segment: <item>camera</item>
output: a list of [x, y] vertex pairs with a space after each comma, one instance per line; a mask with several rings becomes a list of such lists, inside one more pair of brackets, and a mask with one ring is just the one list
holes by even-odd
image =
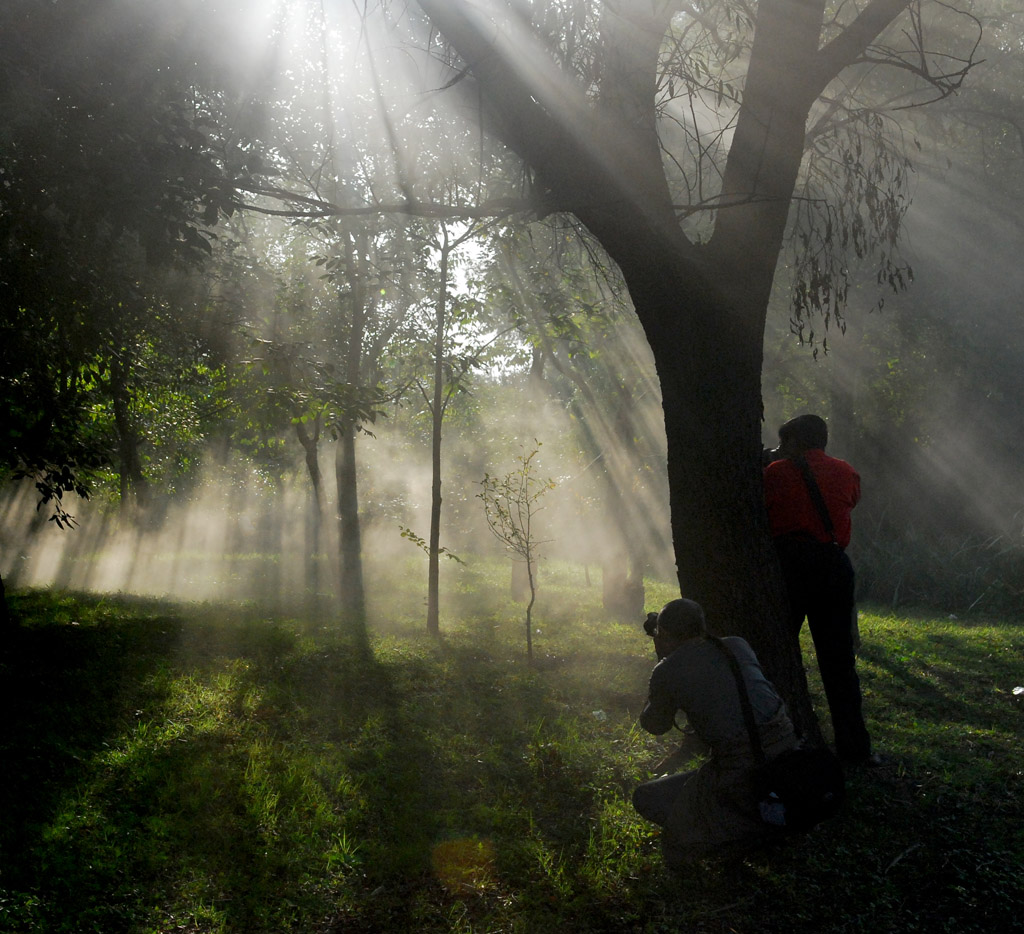
[[664, 651], [657, 638], [658, 620], [659, 612], [649, 612], [646, 617], [643, 626], [645, 633], [654, 640], [655, 654], [660, 662], [665, 656]]
[[769, 449], [763, 448], [761, 457], [762, 467], [765, 467], [774, 461], [783, 458], [779, 448]]

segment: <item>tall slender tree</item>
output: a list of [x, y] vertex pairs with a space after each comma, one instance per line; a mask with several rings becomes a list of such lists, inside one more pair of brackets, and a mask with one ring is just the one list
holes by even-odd
[[476, 360], [470, 332], [457, 337], [453, 332], [461, 317], [465, 326], [465, 316], [456, 314], [461, 303], [454, 302], [453, 285], [456, 252], [481, 232], [481, 225], [471, 224], [454, 233], [448, 223], [441, 222], [437, 236], [430, 244], [436, 255], [437, 263], [433, 318], [429, 331], [430, 343], [431, 378], [419, 384], [431, 418], [431, 487], [429, 528], [426, 550], [428, 558], [427, 630], [435, 636], [440, 633], [440, 556], [446, 552], [440, 543], [442, 508], [442, 447], [444, 418], [452, 398], [464, 385], [464, 380]]

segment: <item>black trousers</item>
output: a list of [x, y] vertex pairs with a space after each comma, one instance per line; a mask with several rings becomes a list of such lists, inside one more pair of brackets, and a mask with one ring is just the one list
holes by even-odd
[[854, 606], [854, 571], [849, 557], [834, 545], [812, 541], [777, 539], [776, 546], [785, 578], [791, 611], [790, 624], [794, 635], [798, 635], [806, 618], [814, 644], [820, 674], [830, 711], [837, 754], [842, 760], [857, 761], [871, 755], [871, 741], [863, 719], [860, 682], [856, 671], [854, 637], [852, 622]]

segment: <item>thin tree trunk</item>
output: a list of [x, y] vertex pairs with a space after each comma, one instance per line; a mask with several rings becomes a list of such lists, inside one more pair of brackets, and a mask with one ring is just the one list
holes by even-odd
[[314, 429], [311, 434], [302, 421], [296, 423], [296, 433], [304, 452], [305, 461], [311, 485], [310, 509], [308, 517], [305, 569], [305, 586], [314, 610], [319, 607], [320, 575], [319, 557], [321, 553], [323, 508], [323, 483], [318, 454], [318, 447], [320, 435], [320, 416], [318, 415], [314, 423]]
[[120, 510], [123, 516], [135, 515], [144, 502], [145, 485], [139, 453], [139, 440], [130, 411], [130, 399], [124, 367], [120, 361], [115, 360], [111, 366], [111, 391], [118, 450]]
[[[261, 601], [280, 612], [285, 606], [283, 591], [283, 574], [282, 563], [285, 557], [285, 550], [283, 544], [283, 522], [279, 519], [262, 522], [258, 536], [258, 546], [263, 565], [257, 584]], [[277, 478], [273, 495], [274, 501], [282, 501], [283, 483]]]
[[442, 225], [443, 237], [440, 259], [438, 294], [435, 306], [433, 391], [431, 404], [432, 424], [431, 447], [431, 499], [428, 550], [428, 588], [427, 631], [434, 635], [439, 635], [439, 581], [440, 525], [442, 500], [441, 489], [441, 463], [442, 431], [444, 411], [444, 374], [443, 363], [445, 327], [446, 320], [449, 259], [448, 229]]
[[532, 561], [528, 553], [526, 562], [530, 592], [530, 598], [526, 608], [526, 638], [528, 662], [532, 664], [533, 659], [532, 642], [532, 611], [536, 598], [536, 588], [534, 574], [532, 566]]
[[[531, 377], [539, 383], [543, 382], [543, 360], [550, 360], [558, 372], [576, 387], [586, 405], [573, 400], [570, 404], [580, 428], [589, 459], [595, 462], [604, 486], [605, 504], [628, 555], [628, 562], [622, 569], [622, 585], [610, 601], [606, 589], [604, 607], [606, 611], [629, 613], [629, 607], [636, 606], [639, 587], [639, 607], [632, 615], [639, 617], [643, 615], [643, 568], [649, 564], [650, 555], [663, 541], [655, 533], [656, 525], [642, 497], [627, 503], [622, 494], [620, 478], [632, 474], [636, 462], [635, 441], [637, 430], [632, 414], [632, 400], [628, 389], [616, 382], [616, 393], [620, 402], [614, 418], [605, 423], [597, 419], [599, 438], [589, 415], [603, 410], [585, 376], [576, 368], [565, 365], [558, 356], [543, 323], [541, 310], [537, 308], [521, 282], [512, 260], [506, 259], [506, 272], [516, 282], [523, 306], [540, 339], [540, 346], [535, 349]], [[613, 554], [602, 556], [602, 566], [606, 568], [618, 557], [616, 548]]]
[[[344, 621], [359, 634], [365, 636], [366, 608], [358, 495], [356, 447], [356, 422], [344, 416], [337, 424], [336, 474], [339, 532], [339, 562], [340, 604]], [[367, 295], [364, 259], [368, 248], [365, 233], [361, 231], [345, 240], [346, 267], [351, 288], [349, 325], [345, 366], [345, 379], [348, 385], [355, 387], [362, 385], [362, 360], [367, 308]]]
[[347, 623], [356, 627], [365, 626], [365, 596], [362, 561], [361, 534], [358, 510], [358, 489], [357, 485], [355, 429], [349, 425], [339, 431], [336, 452], [336, 472], [338, 507], [340, 566], [340, 602], [343, 615]]

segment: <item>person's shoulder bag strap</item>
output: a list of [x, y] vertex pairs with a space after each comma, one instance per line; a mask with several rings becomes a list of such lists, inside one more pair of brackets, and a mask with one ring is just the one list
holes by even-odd
[[707, 639], [726, 657], [736, 683], [745, 724], [749, 737], [751, 746], [758, 764], [763, 765], [766, 759], [760, 739], [756, 724], [752, 706], [746, 686], [743, 679], [739, 663], [735, 655], [722, 639], [708, 634]]
[[829, 536], [832, 544], [839, 546], [832, 520], [819, 485], [805, 457], [801, 454], [791, 455], [791, 460], [796, 464], [802, 475], [813, 503], [823, 523], [826, 532]]

